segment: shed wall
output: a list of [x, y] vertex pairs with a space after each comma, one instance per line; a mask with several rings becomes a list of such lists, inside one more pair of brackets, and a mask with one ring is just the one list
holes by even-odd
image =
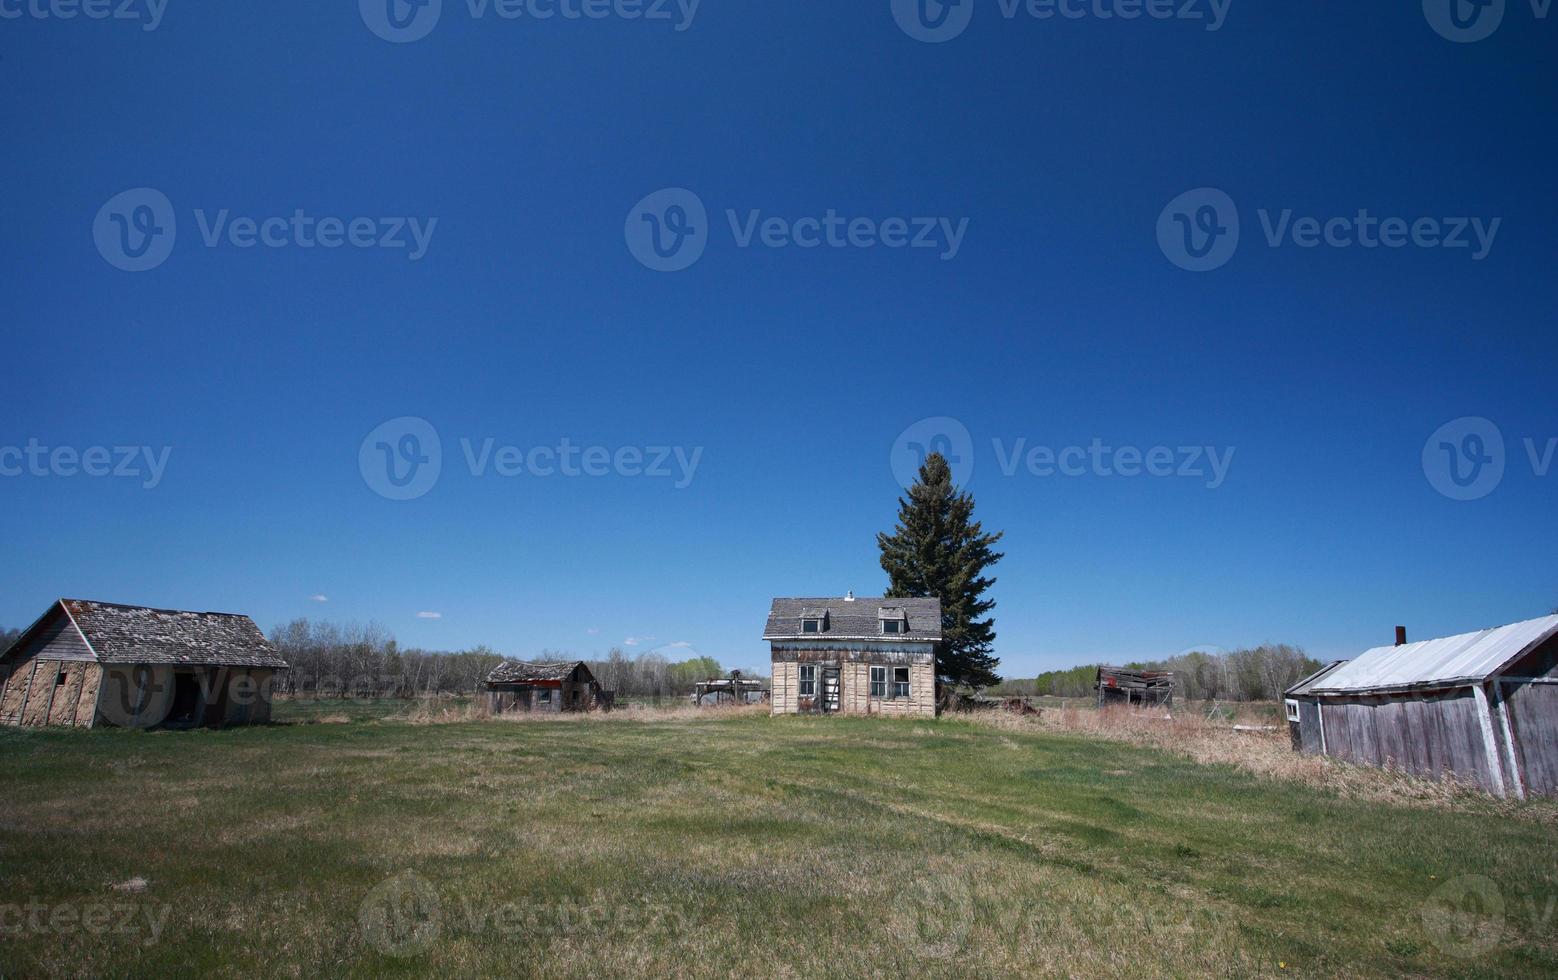
[[1393, 696], [1329, 697], [1321, 699], [1326, 754], [1353, 763], [1378, 766], [1394, 765], [1418, 775], [1441, 780], [1446, 771], [1488, 790], [1497, 791], [1485, 745], [1477, 705], [1470, 688], [1455, 691]]

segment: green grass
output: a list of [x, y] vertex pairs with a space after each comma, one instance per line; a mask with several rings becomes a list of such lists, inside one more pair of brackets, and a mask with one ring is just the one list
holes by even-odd
[[[1546, 909], [1558, 890], [1558, 843], [1539, 811], [1415, 808], [1334, 798], [1312, 788], [1123, 744], [955, 721], [687, 716], [671, 719], [415, 725], [376, 720], [198, 732], [0, 731], [0, 975], [730, 975], [811, 975], [1532, 976], [1558, 973], [1558, 916]], [[1446, 916], [1446, 896], [1492, 895], [1503, 914]], [[110, 888], [139, 875], [149, 883], [138, 895]], [[112, 916], [108, 927], [73, 924], [84, 913]]]

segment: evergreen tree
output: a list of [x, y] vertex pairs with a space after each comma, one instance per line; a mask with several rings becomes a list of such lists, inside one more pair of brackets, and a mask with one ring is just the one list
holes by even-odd
[[1003, 533], [986, 534], [973, 516], [974, 500], [970, 494], [955, 489], [948, 464], [940, 453], [929, 454], [906, 498], [900, 498], [898, 524], [893, 534], [877, 534], [882, 567], [889, 577], [888, 598], [935, 597], [942, 601], [943, 641], [937, 653], [937, 674], [944, 682], [981, 688], [1000, 682], [995, 670], [999, 662], [992, 652], [995, 635], [992, 618], [985, 618], [996, 603], [982, 596], [995, 581], [982, 573], [1004, 556], [991, 550]]

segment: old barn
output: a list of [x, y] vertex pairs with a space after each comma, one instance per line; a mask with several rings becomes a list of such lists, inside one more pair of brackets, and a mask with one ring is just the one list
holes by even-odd
[[486, 681], [488, 708], [494, 715], [517, 711], [540, 711], [544, 712], [583, 711], [611, 707], [611, 693], [604, 691], [586, 664], [580, 661], [530, 663], [517, 661], [504, 661], [491, 672]]
[[58, 725], [88, 727], [105, 724], [136, 728], [216, 726], [266, 722], [270, 720], [272, 680], [276, 671], [288, 669], [250, 617], [233, 614], [168, 610], [83, 600], [61, 599], [49, 608], [0, 659], [0, 723], [16, 726]]
[[831, 713], [933, 716], [937, 713], [935, 651], [942, 638], [941, 605], [936, 598], [856, 598], [851, 594], [841, 598], [774, 598], [763, 636], [772, 645], [772, 714]]
[[1286, 691], [1286, 712], [1295, 749], [1368, 765], [1391, 765], [1438, 780], [1446, 773], [1500, 795], [1558, 794], [1558, 615], [1504, 626], [1435, 640], [1407, 643], [1399, 630], [1396, 645], [1373, 648], [1353, 660], [1334, 662]]

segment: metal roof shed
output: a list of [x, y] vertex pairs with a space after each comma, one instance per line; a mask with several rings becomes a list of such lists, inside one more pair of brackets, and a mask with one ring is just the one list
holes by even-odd
[[1437, 779], [1448, 773], [1503, 796], [1558, 793], [1558, 619], [1557, 615], [1444, 638], [1372, 648], [1353, 660], [1332, 664], [1284, 692], [1295, 748], [1371, 765], [1392, 766]]

